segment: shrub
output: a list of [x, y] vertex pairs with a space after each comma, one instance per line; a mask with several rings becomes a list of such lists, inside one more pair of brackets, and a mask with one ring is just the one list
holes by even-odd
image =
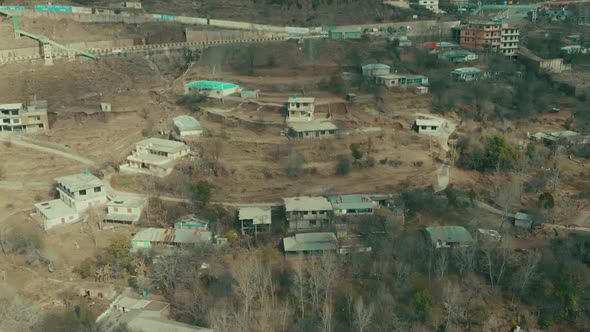
[[539, 199], [538, 203], [540, 208], [548, 209], [553, 208], [555, 204], [554, 199], [551, 193], [547, 192], [543, 192], [539, 197]]
[[354, 143], [350, 145], [350, 148], [352, 156], [355, 160], [359, 160], [363, 157], [363, 153], [360, 149], [360, 145], [358, 143]]
[[212, 193], [211, 186], [207, 181], [198, 181], [197, 183], [191, 184], [190, 189], [194, 201], [198, 203], [203, 206], [206, 206], [210, 201]]
[[292, 178], [296, 178], [300, 176], [302, 171], [302, 167], [304, 163], [303, 157], [296, 151], [292, 149], [289, 153], [287, 160], [285, 164], [285, 170], [287, 177]]
[[336, 175], [340, 176], [344, 176], [348, 174], [351, 170], [352, 164], [350, 160], [346, 158], [341, 158], [338, 162], [336, 166]]
[[81, 277], [81, 278], [85, 279], [91, 276], [92, 274], [92, 265], [89, 259], [86, 259], [78, 266], [73, 269], [73, 273], [78, 273]]

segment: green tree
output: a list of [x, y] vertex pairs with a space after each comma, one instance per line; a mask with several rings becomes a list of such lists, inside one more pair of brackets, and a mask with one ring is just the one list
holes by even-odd
[[517, 153], [514, 147], [511, 146], [504, 136], [499, 135], [495, 135], [488, 140], [487, 150], [486, 152], [488, 161], [491, 165], [489, 166], [496, 166], [499, 162], [501, 167], [506, 168], [511, 167], [513, 162], [517, 159]]
[[342, 78], [337, 72], [330, 77], [329, 86], [330, 91], [337, 95], [342, 96], [346, 93], [346, 86], [343, 79]]
[[554, 199], [551, 193], [547, 192], [543, 192], [539, 197], [538, 200], [538, 204], [540, 208], [547, 209], [553, 208], [555, 204]]
[[433, 306], [434, 302], [433, 295], [427, 290], [425, 289], [416, 293], [412, 300], [412, 306], [415, 312], [419, 317], [423, 321], [425, 321], [428, 314]]
[[363, 153], [360, 149], [360, 145], [357, 143], [352, 143], [350, 146], [350, 148], [352, 156], [355, 160], [359, 160], [363, 157]]
[[201, 180], [196, 183], [191, 184], [190, 189], [192, 196], [193, 200], [197, 203], [202, 206], [206, 206], [210, 201], [212, 194], [212, 189], [210, 183], [206, 181]]

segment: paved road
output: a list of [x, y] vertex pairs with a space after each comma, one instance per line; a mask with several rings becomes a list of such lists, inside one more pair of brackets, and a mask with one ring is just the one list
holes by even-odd
[[80, 163], [91, 166], [96, 166], [95, 162], [85, 158], [66, 152], [46, 147], [42, 146], [32, 143], [22, 141], [18, 136], [14, 136], [11, 138], [3, 136], [0, 136], [0, 142], [9, 142], [12, 144], [48, 153], [57, 155], [80, 162]]

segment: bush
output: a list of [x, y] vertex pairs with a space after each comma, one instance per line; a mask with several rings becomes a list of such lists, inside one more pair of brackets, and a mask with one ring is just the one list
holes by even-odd
[[197, 183], [191, 184], [190, 189], [192, 196], [193, 200], [203, 206], [206, 206], [210, 201], [212, 194], [212, 190], [211, 186], [208, 182], [204, 181], [198, 181]]
[[92, 274], [92, 264], [89, 259], [85, 259], [79, 266], [74, 268], [72, 272], [77, 273], [81, 276], [81, 278], [85, 279], [91, 276]]
[[336, 166], [336, 175], [340, 176], [344, 176], [348, 174], [351, 170], [352, 164], [350, 160], [346, 158], [341, 158], [338, 162]]
[[287, 177], [292, 178], [296, 178], [300, 176], [302, 172], [302, 167], [304, 163], [303, 157], [295, 150], [290, 150], [287, 160], [285, 164], [285, 170]]
[[355, 160], [359, 160], [363, 157], [363, 153], [360, 149], [360, 145], [358, 143], [354, 143], [350, 145], [350, 148], [352, 156]]
[[547, 209], [553, 208], [555, 204], [554, 199], [551, 193], [547, 192], [543, 192], [539, 197], [539, 199], [538, 203], [540, 208]]

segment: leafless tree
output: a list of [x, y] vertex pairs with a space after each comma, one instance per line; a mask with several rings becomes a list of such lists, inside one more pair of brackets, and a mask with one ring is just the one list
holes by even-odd
[[519, 184], [513, 181], [510, 181], [504, 185], [500, 188], [497, 197], [497, 202], [502, 209], [503, 214], [502, 217], [502, 223], [499, 229], [501, 231], [508, 217], [507, 215], [514, 202], [519, 196]]
[[250, 321], [252, 306], [256, 296], [260, 294], [260, 290], [262, 283], [263, 267], [259, 258], [255, 256], [251, 256], [233, 266], [232, 275], [235, 281], [235, 292], [240, 297], [240, 301], [243, 306], [244, 322], [246, 325]]
[[530, 251], [526, 256], [524, 260], [519, 273], [521, 282], [519, 286], [519, 291], [522, 293], [536, 274], [537, 267], [541, 259], [541, 254], [537, 251]]
[[486, 241], [482, 241], [480, 247], [483, 258], [483, 265], [489, 279], [491, 286], [495, 286], [500, 283], [504, 274], [514, 257], [511, 249], [507, 246], [505, 242]]
[[8, 248], [7, 250], [9, 232], [7, 228], [5, 226], [1, 226], [3, 227], [0, 227], [0, 249], [2, 252], [4, 256], [6, 256]]
[[333, 323], [333, 306], [331, 301], [325, 301], [321, 311], [321, 317], [322, 331], [325, 332], [331, 332], [334, 330]]
[[173, 254], [171, 255], [162, 255], [152, 266], [149, 272], [149, 278], [153, 284], [163, 287], [164, 292], [171, 294], [177, 287], [178, 283], [182, 281], [182, 275], [186, 267], [182, 264], [184, 259], [183, 255]]
[[374, 311], [372, 304], [367, 306], [364, 302], [363, 299], [359, 297], [354, 304], [354, 324], [358, 331], [361, 332], [367, 331], [367, 329], [371, 322]]
[[445, 250], [439, 250], [437, 251], [435, 264], [436, 272], [438, 279], [443, 279], [447, 271], [449, 262], [448, 252]]
[[453, 251], [454, 257], [454, 261], [458, 268], [460, 275], [465, 275], [473, 272], [475, 266], [476, 260], [477, 246], [477, 242], [472, 245], [467, 247], [458, 248]]
[[301, 319], [305, 319], [305, 314], [306, 294], [308, 287], [308, 280], [305, 269], [303, 262], [303, 257], [301, 253], [298, 260], [293, 262], [293, 271], [292, 276], [293, 280], [293, 287], [290, 289], [297, 300], [300, 313]]
[[445, 313], [444, 322], [445, 329], [448, 329], [451, 324], [460, 317], [461, 311], [460, 307], [461, 295], [461, 290], [459, 286], [448, 281], [443, 290], [442, 299]]
[[97, 237], [97, 230], [99, 229], [104, 217], [104, 213], [95, 207], [89, 209], [87, 213], [87, 217], [83, 224], [83, 232], [89, 237], [96, 247], [98, 246]]
[[409, 275], [411, 271], [411, 265], [405, 262], [400, 260], [396, 260], [395, 265], [395, 271], [396, 279], [402, 281], [400, 280], [405, 280]]
[[215, 331], [222, 332], [227, 332], [231, 331], [236, 321], [236, 317], [233, 313], [234, 311], [232, 307], [224, 300], [223, 300], [214, 306], [208, 311], [208, 321], [210, 325]]

